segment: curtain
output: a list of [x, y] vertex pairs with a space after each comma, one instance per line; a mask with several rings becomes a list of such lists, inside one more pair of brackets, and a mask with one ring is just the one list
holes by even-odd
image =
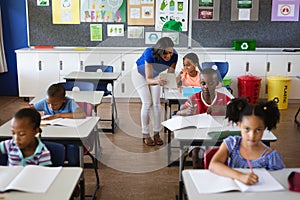
[[8, 71], [7, 66], [6, 60], [5, 58], [5, 54], [3, 38], [2, 28], [2, 24], [1, 9], [0, 10], [0, 73], [3, 73]]

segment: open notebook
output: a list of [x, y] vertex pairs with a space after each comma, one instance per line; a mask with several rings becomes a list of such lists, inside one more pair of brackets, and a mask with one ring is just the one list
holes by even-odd
[[45, 193], [53, 182], [63, 167], [46, 167], [33, 165], [29, 165], [24, 167], [22, 166], [16, 166], [8, 167], [0, 166], [0, 173], [1, 177], [0, 182], [0, 192], [12, 190], [16, 190], [20, 191], [36, 193]]
[[180, 129], [189, 127], [202, 128], [218, 127], [222, 127], [222, 124], [221, 124], [215, 120], [212, 116], [205, 113], [203, 114], [201, 114], [189, 116], [175, 116], [161, 123], [162, 125], [166, 127], [170, 130], [172, 131]]
[[58, 119], [48, 120], [41, 120], [41, 125], [55, 125], [71, 127], [77, 127], [81, 125], [90, 119], [90, 118], [81, 119], [77, 119], [61, 118], [56, 118]]
[[[193, 181], [193, 183], [196, 187], [199, 193], [217, 193], [231, 191], [252, 192], [256, 192], [277, 191], [284, 190], [284, 187], [278, 183], [278, 181], [273, 177], [271, 175], [266, 169], [253, 169], [255, 174], [259, 176], [259, 182], [253, 185], [246, 185], [237, 180], [234, 180], [230, 178], [217, 175], [213, 173], [208, 170], [188, 170], [188, 174], [189, 173]], [[249, 173], [249, 169], [237, 169], [245, 172], [248, 171]]]

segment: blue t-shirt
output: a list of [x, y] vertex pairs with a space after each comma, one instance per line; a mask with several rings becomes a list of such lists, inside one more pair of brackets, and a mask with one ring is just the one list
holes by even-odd
[[144, 77], [145, 77], [145, 61], [153, 66], [153, 77], [156, 77], [158, 74], [167, 69], [174, 63], [176, 63], [178, 59], [178, 55], [175, 49], [173, 49], [173, 55], [169, 61], [166, 61], [162, 59], [159, 60], [155, 59], [152, 50], [152, 46], [146, 49], [141, 56], [136, 62], [138, 68], [138, 72]]
[[[229, 136], [228, 138], [224, 139], [224, 141], [227, 147], [228, 151], [228, 166], [232, 168], [249, 168], [249, 166], [246, 159], [241, 156], [240, 153], [240, 145], [242, 140], [242, 136]], [[285, 166], [282, 159], [280, 154], [275, 150], [273, 150], [267, 154], [264, 153], [270, 148], [266, 147], [265, 151], [261, 154], [259, 158], [254, 160], [250, 160], [250, 162], [253, 168], [264, 168], [268, 170], [276, 170], [280, 169], [285, 168]]]
[[77, 108], [79, 107], [77, 103], [72, 99], [68, 97], [66, 97], [66, 100], [58, 110], [54, 111], [50, 108], [45, 98], [34, 104], [34, 108], [39, 111], [44, 111], [45, 113], [43, 114], [48, 115], [54, 115], [60, 113], [74, 113]]

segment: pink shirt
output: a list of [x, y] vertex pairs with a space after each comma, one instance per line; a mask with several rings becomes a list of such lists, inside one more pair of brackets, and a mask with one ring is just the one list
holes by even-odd
[[184, 87], [192, 86], [196, 87], [200, 87], [200, 73], [198, 70], [196, 76], [194, 77], [190, 76], [189, 73], [184, 70], [182, 70], [181, 79], [183, 88]]

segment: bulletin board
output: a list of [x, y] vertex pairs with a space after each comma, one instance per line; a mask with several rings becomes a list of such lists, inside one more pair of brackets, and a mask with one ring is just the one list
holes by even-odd
[[[271, 48], [280, 47], [287, 48], [285, 47], [300, 48], [300, 22], [271, 22], [271, 16], [272, 0], [260, 0], [259, 5], [259, 12], [258, 21], [231, 21], [231, 0], [220, 0], [220, 12], [218, 21], [192, 21], [192, 47], [211, 47], [230, 48], [232, 45], [232, 40], [257, 40], [257, 47]], [[52, 24], [51, 0], [49, 6], [36, 6], [36, 0], [27, 0], [29, 45], [31, 46], [42, 45], [64, 46], [109, 47], [139, 47], [150, 46], [145, 43], [145, 39], [133, 39], [127, 38], [127, 34], [122, 37], [107, 37], [107, 23], [102, 23], [103, 33], [103, 41], [90, 41], [90, 23], [70, 24]], [[188, 32], [181, 32], [178, 47], [188, 47], [187, 36]], [[145, 32], [155, 31], [154, 26], [145, 26]], [[125, 32], [127, 28], [127, 22], [124, 22]], [[199, 0], [192, 0], [193, 3]]]

